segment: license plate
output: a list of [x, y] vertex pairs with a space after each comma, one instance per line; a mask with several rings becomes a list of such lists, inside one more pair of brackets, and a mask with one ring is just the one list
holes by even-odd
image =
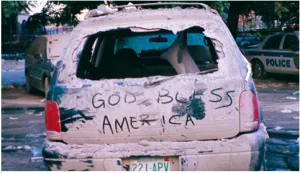
[[130, 171], [170, 171], [171, 163], [171, 159], [168, 157], [160, 157], [158, 158], [139, 158], [131, 160], [130, 167]]

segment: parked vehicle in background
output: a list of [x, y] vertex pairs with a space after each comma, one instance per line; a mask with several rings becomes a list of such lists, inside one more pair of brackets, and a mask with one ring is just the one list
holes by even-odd
[[256, 47], [252, 47], [246, 48], [244, 50], [246, 58], [251, 62], [252, 66], [253, 76], [256, 78], [262, 78], [266, 77], [267, 73], [279, 73], [284, 74], [299, 75], [299, 30], [294, 32], [286, 32], [278, 33], [268, 36], [261, 44]]
[[226, 25], [216, 11], [201, 3], [179, 3], [184, 7], [196, 4], [200, 8], [142, 9], [150, 6], [167, 5], [178, 6], [178, 3], [149, 3], [136, 8], [131, 4], [129, 12], [126, 6], [109, 8], [101, 6], [95, 11], [91, 11], [86, 15], [101, 14], [101, 16], [94, 16], [82, 22], [74, 28], [65, 53], [59, 62], [49, 89], [45, 110], [45, 125], [47, 136], [43, 149], [44, 162], [50, 170], [147, 171], [197, 171], [220, 170], [224, 171], [243, 170], [260, 170], [264, 167], [265, 141], [267, 135], [262, 119], [262, 113], [254, 83], [251, 77], [251, 66], [239, 50]]
[[282, 31], [286, 31], [288, 32], [295, 31], [299, 31], [299, 17], [294, 17], [292, 18], [285, 23], [284, 24], [282, 28]]
[[248, 46], [255, 45], [259, 44], [261, 41], [262, 40], [258, 37], [254, 36], [237, 36], [236, 41], [237, 43], [240, 48], [244, 48]]
[[49, 87], [49, 84], [52, 78], [54, 72], [55, 66], [60, 55], [64, 49], [67, 45], [69, 37], [69, 34], [59, 34], [55, 35], [47, 35], [39, 36], [34, 40], [30, 46], [26, 51], [25, 56], [25, 65], [26, 87], [26, 91], [30, 93], [33, 89], [37, 89], [46, 93]]

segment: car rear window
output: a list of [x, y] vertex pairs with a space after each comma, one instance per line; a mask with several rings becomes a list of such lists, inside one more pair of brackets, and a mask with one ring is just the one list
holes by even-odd
[[283, 35], [275, 35], [277, 36], [273, 36], [269, 38], [265, 44], [264, 43], [263, 49], [275, 49], [273, 50], [279, 49], [280, 44], [283, 37]]
[[135, 32], [130, 29], [121, 29], [99, 33], [89, 36], [82, 51], [79, 63], [78, 62], [77, 76], [80, 78], [86, 78], [94, 80], [102, 79], [135, 78], [154, 76], [160, 75], [163, 76], [169, 76], [186, 73], [192, 73], [216, 71], [218, 68], [217, 55], [210, 39], [203, 34], [203, 29], [199, 27], [193, 27], [175, 34], [167, 30], [162, 30]]

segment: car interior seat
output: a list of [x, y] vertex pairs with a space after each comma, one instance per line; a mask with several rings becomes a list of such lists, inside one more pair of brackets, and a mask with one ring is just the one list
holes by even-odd
[[140, 65], [141, 61], [134, 50], [133, 49], [125, 48], [123, 49], [119, 49], [115, 54], [112, 60], [112, 68], [109, 69], [111, 69], [110, 74], [112, 78], [130, 78], [141, 77], [141, 69]]
[[187, 46], [188, 51], [191, 56], [194, 60], [201, 72], [202, 71], [203, 71], [211, 69], [217, 68], [217, 66], [218, 65], [214, 64], [214, 61], [210, 51], [208, 47], [204, 46], [192, 45], [194, 46]]
[[192, 57], [196, 63], [197, 64], [201, 64], [208, 63], [212, 62], [212, 57], [208, 47], [204, 46], [193, 45], [191, 46], [187, 46], [188, 51], [189, 53]]

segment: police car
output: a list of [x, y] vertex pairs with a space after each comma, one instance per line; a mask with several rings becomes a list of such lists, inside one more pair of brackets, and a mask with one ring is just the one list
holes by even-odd
[[281, 73], [286, 74], [299, 75], [299, 31], [295, 32], [286, 32], [278, 33], [268, 36], [263, 42], [256, 46], [252, 46], [244, 49], [245, 55], [246, 57], [252, 65], [253, 77], [258, 78], [265, 78], [267, 73]]

